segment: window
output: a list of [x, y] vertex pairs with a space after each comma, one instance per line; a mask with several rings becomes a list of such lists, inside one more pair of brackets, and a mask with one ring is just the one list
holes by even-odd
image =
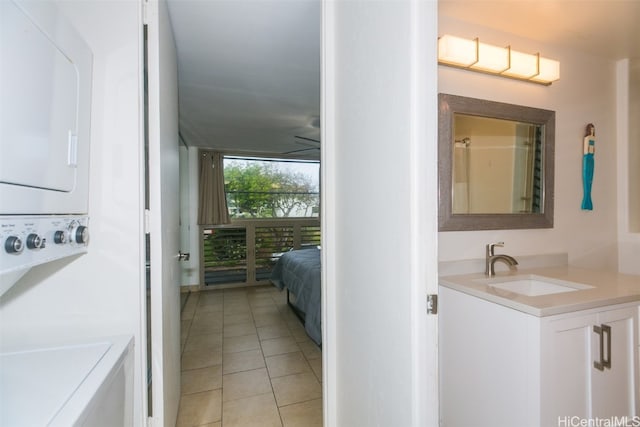
[[224, 175], [226, 199], [230, 218], [271, 218], [318, 217], [319, 211], [319, 162], [313, 161], [224, 156]]

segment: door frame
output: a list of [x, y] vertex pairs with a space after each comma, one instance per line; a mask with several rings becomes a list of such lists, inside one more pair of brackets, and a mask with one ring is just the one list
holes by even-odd
[[148, 170], [149, 206], [147, 231], [150, 235], [151, 305], [152, 416], [149, 420], [152, 425], [172, 425], [176, 423], [181, 392], [180, 310], [179, 283], [181, 276], [178, 254], [180, 229], [179, 224], [179, 170], [177, 56], [166, 0], [143, 1], [145, 23], [147, 27], [148, 119], [148, 141], [149, 165]]
[[[411, 210], [410, 222], [405, 225], [394, 223], [394, 227], [407, 227], [411, 234], [410, 265], [411, 329], [410, 337], [412, 379], [410, 409], [412, 426], [437, 426], [439, 422], [438, 369], [438, 326], [437, 315], [427, 315], [426, 295], [438, 293], [437, 170], [437, 36], [438, 12], [437, 1], [401, 0], [397, 4], [410, 10], [406, 18], [410, 33], [407, 53], [410, 57], [410, 116], [407, 121], [410, 128], [409, 140], [392, 142], [407, 145], [411, 154], [409, 165], [410, 204], [401, 208]], [[344, 349], [339, 347], [337, 322], [345, 305], [340, 306], [337, 291], [341, 277], [338, 264], [347, 261], [338, 259], [337, 252], [340, 237], [337, 230], [338, 218], [342, 214], [337, 195], [340, 187], [339, 176], [343, 176], [336, 163], [340, 143], [363, 144], [364, 150], [367, 141], [346, 140], [335, 116], [341, 101], [338, 96], [341, 82], [341, 72], [347, 65], [339, 62], [338, 47], [342, 37], [359, 37], [341, 21], [343, 14], [341, 4], [352, 0], [322, 0], [321, 121], [321, 184], [322, 274], [323, 374], [324, 426], [342, 425], [343, 418], [339, 392], [338, 379], [341, 374], [338, 356], [344, 357]], [[376, 187], [376, 181], [384, 180], [383, 174], [371, 177], [371, 185]], [[408, 408], [395, 408], [391, 410], [404, 411]], [[353, 121], [359, 120], [358, 116], [354, 114]]]

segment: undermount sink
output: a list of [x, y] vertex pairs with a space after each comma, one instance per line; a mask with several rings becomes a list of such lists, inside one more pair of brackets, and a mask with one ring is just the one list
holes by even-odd
[[576, 291], [580, 290], [591, 289], [592, 286], [535, 275], [518, 275], [498, 278], [479, 279], [475, 281], [496, 289], [503, 290], [527, 296], [536, 296]]

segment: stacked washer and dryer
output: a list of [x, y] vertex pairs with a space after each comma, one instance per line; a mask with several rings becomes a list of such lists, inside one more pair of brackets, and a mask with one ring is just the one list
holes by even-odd
[[[31, 269], [58, 259], [78, 257], [89, 251], [89, 218], [88, 214], [92, 69], [92, 52], [83, 39], [52, 2], [11, 1], [0, 1], [0, 318], [3, 298], [19, 298], [21, 277]], [[132, 425], [132, 337], [101, 337], [42, 348], [36, 343], [24, 343], [10, 348], [0, 347], [0, 426], [51, 425]], [[46, 281], [37, 286], [47, 286]]]

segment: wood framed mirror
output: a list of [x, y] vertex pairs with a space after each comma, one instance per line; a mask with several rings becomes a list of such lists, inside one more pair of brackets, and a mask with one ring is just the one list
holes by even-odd
[[439, 162], [439, 231], [448, 231], [549, 228], [553, 228], [554, 175], [555, 111], [446, 94], [439, 94]]

